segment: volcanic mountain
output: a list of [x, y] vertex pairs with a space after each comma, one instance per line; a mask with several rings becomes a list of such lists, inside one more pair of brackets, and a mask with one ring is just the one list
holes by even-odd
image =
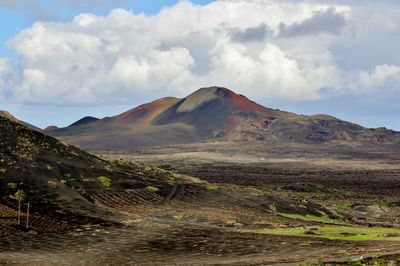
[[45, 130], [45, 133], [56, 137], [68, 143], [91, 149], [105, 149], [126, 148], [138, 146], [187, 143], [217, 141], [287, 141], [299, 143], [354, 142], [360, 142], [374, 144], [400, 144], [400, 133], [383, 128], [375, 129], [369, 129], [326, 115], [305, 116], [264, 107], [228, 89], [219, 87], [201, 88], [183, 99], [170, 97], [164, 98], [139, 106], [119, 115], [98, 120], [94, 118], [86, 118], [65, 128]]

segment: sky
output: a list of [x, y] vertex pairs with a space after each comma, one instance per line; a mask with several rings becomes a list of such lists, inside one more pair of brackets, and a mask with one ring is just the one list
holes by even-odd
[[368, 127], [385, 127], [400, 131], [400, 3], [396, 0], [330, 0], [236, 0], [199, 1], [94, 0], [0, 0], [0, 109], [7, 110], [18, 118], [43, 128], [49, 125], [66, 126], [87, 115], [101, 118], [118, 114], [143, 103], [167, 96], [184, 97], [201, 87], [218, 86], [226, 87], [268, 107], [304, 114], [326, 113]]

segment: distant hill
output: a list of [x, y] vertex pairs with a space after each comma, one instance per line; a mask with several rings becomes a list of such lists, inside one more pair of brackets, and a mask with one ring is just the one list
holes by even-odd
[[89, 116], [87, 116], [79, 120], [68, 126], [68, 127], [72, 127], [77, 126], [86, 125], [97, 121], [101, 119]]
[[356, 143], [366, 143], [375, 145], [400, 143], [400, 133], [383, 128], [375, 129], [370, 129], [326, 115], [305, 116], [273, 109], [262, 106], [241, 95], [235, 93], [228, 89], [219, 87], [201, 88], [183, 99], [170, 97], [164, 98], [139, 106], [119, 115], [98, 120], [90, 117], [83, 118], [69, 127], [46, 130], [46, 134], [54, 136], [68, 143], [91, 149], [105, 149], [126, 148], [138, 146], [172, 144], [215, 141], [278, 141], [317, 144], [341, 142]]

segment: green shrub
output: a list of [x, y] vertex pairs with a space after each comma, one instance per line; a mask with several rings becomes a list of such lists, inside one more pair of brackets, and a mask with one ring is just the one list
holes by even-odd
[[7, 187], [11, 189], [16, 189], [17, 188], [17, 184], [15, 183], [9, 183], [8, 182]]
[[319, 258], [317, 262], [310, 262], [300, 263], [299, 266], [324, 266], [325, 264], [323, 258]]
[[367, 265], [365, 259], [361, 258], [358, 260], [354, 260], [350, 258], [350, 259], [347, 260], [347, 265], [352, 266], [363, 266]]
[[53, 189], [57, 188], [57, 183], [55, 181], [49, 180], [47, 183], [49, 188]]
[[104, 176], [100, 176], [96, 179], [100, 182], [106, 187], [109, 188], [111, 185], [111, 179], [107, 178], [109, 177]]
[[384, 258], [376, 258], [372, 260], [369, 264], [369, 265], [376, 266], [394, 266], [398, 265], [396, 261], [383, 259]]
[[151, 193], [154, 193], [159, 191], [159, 188], [151, 186], [147, 186], [149, 187], [146, 187], [146, 190]]
[[214, 184], [211, 184], [207, 185], [207, 190], [210, 191], [218, 191], [219, 190], [219, 186]]
[[0, 168], [0, 174], [5, 174], [7, 171], [8, 170], [4, 168]]

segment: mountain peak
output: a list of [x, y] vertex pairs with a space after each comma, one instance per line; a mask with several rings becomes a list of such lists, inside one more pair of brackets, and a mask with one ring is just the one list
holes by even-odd
[[68, 127], [76, 126], [85, 125], [98, 121], [99, 119], [95, 117], [90, 116], [86, 116], [70, 125]]
[[215, 99], [228, 97], [232, 95], [237, 95], [237, 94], [230, 90], [226, 88], [214, 86], [215, 87], [212, 87], [202, 88], [189, 95], [189, 96], [184, 99], [177, 110], [178, 113], [189, 112], [193, 111], [194, 110], [202, 105], [211, 101]]

